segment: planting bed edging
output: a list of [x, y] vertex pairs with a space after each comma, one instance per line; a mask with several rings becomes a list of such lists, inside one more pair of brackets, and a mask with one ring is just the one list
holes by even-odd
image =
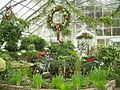
[[[112, 80], [108, 82], [105, 86], [106, 90], [114, 90], [116, 86], [116, 84], [115, 80]], [[84, 90], [100, 90], [97, 88], [89, 88], [87, 89], [81, 89]]]
[[31, 88], [27, 86], [22, 86], [12, 85], [4, 84], [0, 84], [0, 90], [59, 90], [57, 89], [37, 89]]
[[[57, 89], [35, 89], [25, 86], [20, 86], [12, 85], [4, 84], [0, 83], [0, 90], [59, 90]], [[115, 80], [113, 80], [109, 81], [106, 85], [105, 84], [106, 90], [114, 90], [116, 85], [116, 84]], [[87, 89], [80, 89], [83, 90], [100, 90], [97, 88], [89, 88]]]

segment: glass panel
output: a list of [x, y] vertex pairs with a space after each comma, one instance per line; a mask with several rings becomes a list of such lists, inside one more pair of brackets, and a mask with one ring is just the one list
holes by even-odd
[[95, 13], [95, 17], [98, 18], [102, 16], [102, 11], [98, 11]]
[[119, 14], [114, 15], [113, 18], [120, 18], [120, 12], [119, 10]]
[[85, 12], [85, 16], [90, 16], [88, 17], [94, 18], [94, 12], [92, 11], [87, 11], [89, 12]]
[[104, 31], [104, 35], [107, 36], [111, 36], [111, 28], [105, 28]]
[[13, 8], [13, 12], [16, 13], [22, 8], [25, 7], [19, 4]]
[[97, 39], [97, 44], [100, 45], [100, 44], [103, 45], [105, 44], [105, 40], [103, 39]]
[[96, 35], [98, 36], [102, 36], [102, 30], [96, 30]]
[[32, 10], [28, 11], [30, 12], [24, 13], [24, 15], [22, 14], [21, 18], [25, 19], [30, 15], [35, 12]]
[[113, 19], [113, 27], [120, 27], [120, 18], [118, 19]]
[[106, 10], [104, 12], [104, 16], [110, 16], [111, 15], [111, 11], [109, 10], [110, 11]]
[[120, 28], [113, 28], [113, 36], [120, 36]]
[[109, 43], [109, 39], [106, 39], [106, 45], [107, 45], [111, 44]]

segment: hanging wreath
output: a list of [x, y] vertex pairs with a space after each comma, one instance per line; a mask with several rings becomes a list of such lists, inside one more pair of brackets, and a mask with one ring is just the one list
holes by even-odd
[[[61, 42], [60, 39], [60, 31], [66, 30], [64, 29], [69, 25], [70, 19], [70, 13], [64, 8], [60, 6], [57, 6], [53, 8], [48, 15], [47, 21], [49, 29], [50, 28], [54, 30], [52, 31], [57, 31], [57, 39], [60, 43]], [[55, 12], [57, 12], [60, 11], [63, 15], [63, 19], [62, 23], [54, 23], [53, 20], [53, 16]]]

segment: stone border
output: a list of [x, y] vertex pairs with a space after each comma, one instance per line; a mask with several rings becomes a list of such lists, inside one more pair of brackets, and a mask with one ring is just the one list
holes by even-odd
[[20, 86], [14, 85], [2, 84], [0, 82], [0, 90], [59, 90], [57, 89], [37, 89], [31, 88], [27, 86]]
[[[0, 83], [0, 89], [0, 90], [1, 90], [5, 89], [3, 90], [59, 90], [57, 89], [34, 89], [27, 86], [20, 86], [12, 85], [4, 84]], [[106, 90], [114, 90], [116, 85], [116, 84], [115, 80], [113, 80], [109, 81], [106, 85], [105, 84]], [[97, 88], [89, 88], [87, 89], [80, 89], [83, 90], [100, 90]], [[4, 88], [2, 89], [1, 88]]]
[[116, 86], [116, 81], [114, 80], [112, 80], [108, 82], [105, 86], [107, 90], [114, 90]]

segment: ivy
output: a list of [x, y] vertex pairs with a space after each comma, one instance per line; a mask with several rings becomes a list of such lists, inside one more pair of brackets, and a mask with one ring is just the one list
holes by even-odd
[[120, 5], [119, 5], [116, 10], [112, 12], [111, 16], [118, 15], [120, 14]]
[[112, 20], [110, 16], [104, 16], [106, 17], [101, 17], [97, 19], [95, 19], [107, 25], [112, 25]]
[[93, 19], [88, 16], [86, 16], [82, 15], [79, 9], [73, 7], [70, 3], [66, 1], [66, 2], [68, 6], [78, 17], [78, 19], [84, 22], [90, 23], [94, 29], [97, 25], [96, 22], [97, 21]]
[[[98, 21], [105, 24], [110, 25], [112, 25], [112, 18], [111, 20], [110, 16], [101, 17], [97, 19], [93, 19], [88, 16], [86, 16], [82, 15], [79, 9], [73, 7], [70, 3], [66, 1], [66, 2], [68, 6], [78, 17], [78, 19], [84, 22], [89, 23], [91, 24], [92, 28], [96, 28], [97, 24]], [[120, 11], [120, 5], [115, 12], [115, 13], [119, 11]]]

